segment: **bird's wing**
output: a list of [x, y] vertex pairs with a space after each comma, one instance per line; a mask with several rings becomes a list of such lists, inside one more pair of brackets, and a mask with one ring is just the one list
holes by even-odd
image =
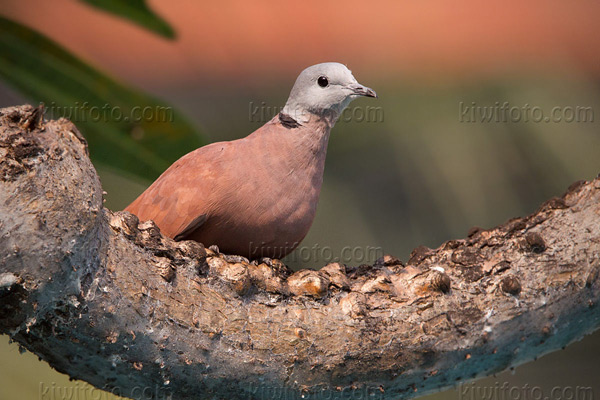
[[130, 205], [125, 210], [137, 215], [140, 220], [153, 220], [160, 228], [162, 233], [172, 238], [182, 238], [202, 225], [210, 215], [210, 192], [217, 178], [227, 164], [227, 159], [231, 157], [232, 142], [221, 142], [208, 145], [189, 153], [178, 160], [162, 174], [159, 178]]
[[175, 235], [173, 239], [177, 241], [185, 240], [187, 236], [198, 229], [206, 222], [207, 218], [207, 214], [202, 214], [197, 217], [182, 230]]

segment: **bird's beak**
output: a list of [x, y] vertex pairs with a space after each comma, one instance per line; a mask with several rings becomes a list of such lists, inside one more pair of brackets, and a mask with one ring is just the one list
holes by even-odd
[[350, 86], [350, 90], [351, 89], [353, 94], [357, 95], [362, 96], [377, 98], [377, 96], [376, 92], [372, 89], [357, 83]]

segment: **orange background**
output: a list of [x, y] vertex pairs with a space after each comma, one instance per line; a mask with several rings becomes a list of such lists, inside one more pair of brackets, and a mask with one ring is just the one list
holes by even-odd
[[168, 41], [131, 24], [78, 2], [67, 0], [7, 2], [0, 13], [37, 29], [85, 58], [98, 64], [124, 79], [142, 86], [187, 85], [192, 81], [200, 83], [257, 86], [277, 79], [288, 70], [297, 71], [316, 62], [336, 60], [346, 63], [356, 72], [377, 74], [380, 79], [419, 79], [436, 81], [460, 78], [470, 79], [530, 69], [534, 71], [548, 68], [576, 70], [597, 77], [600, 73], [600, 23], [600, 3], [592, 0], [575, 2], [534, 0], [524, 2], [516, 0], [492, 1], [465, 0], [460, 2], [430, 1], [425, 2], [385, 1], [306, 1], [300, 2], [236, 1], [200, 2], [192, 0], [150, 1], [150, 6], [176, 29], [178, 36], [175, 42]]

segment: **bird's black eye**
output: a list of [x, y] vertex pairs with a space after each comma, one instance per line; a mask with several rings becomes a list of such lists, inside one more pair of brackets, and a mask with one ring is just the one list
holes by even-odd
[[325, 88], [323, 87], [327, 87], [329, 83], [327, 77], [323, 76], [320, 76], [317, 81], [319, 86]]

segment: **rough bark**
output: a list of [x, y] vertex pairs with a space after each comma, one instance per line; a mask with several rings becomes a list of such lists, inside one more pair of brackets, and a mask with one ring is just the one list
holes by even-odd
[[473, 230], [467, 239], [448, 241], [437, 249], [415, 248], [406, 264], [387, 255], [374, 264], [351, 267], [333, 263], [319, 270], [291, 271], [277, 259], [250, 262], [240, 257], [222, 255], [191, 241], [176, 242], [161, 235], [153, 222], [140, 222], [130, 213], [108, 211], [102, 205], [102, 187], [87, 154], [86, 143], [74, 125], [65, 120], [43, 121], [40, 110], [25, 106], [0, 110], [0, 331], [65, 374], [125, 396], [182, 399], [205, 398], [409, 398], [453, 385], [459, 381], [498, 372], [564, 346], [599, 327], [600, 264], [600, 179], [573, 184], [562, 197], [548, 200], [533, 215], [513, 219], [491, 230]]

